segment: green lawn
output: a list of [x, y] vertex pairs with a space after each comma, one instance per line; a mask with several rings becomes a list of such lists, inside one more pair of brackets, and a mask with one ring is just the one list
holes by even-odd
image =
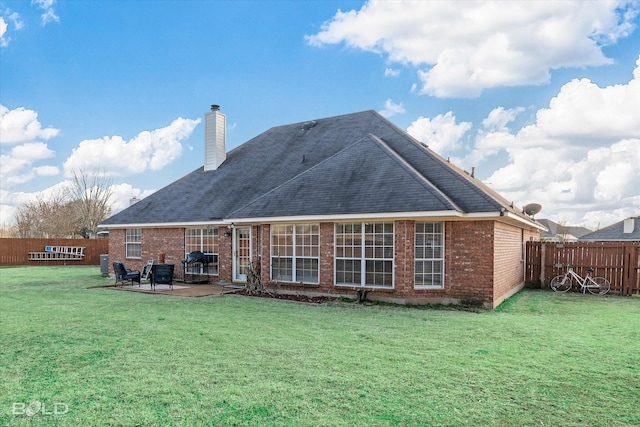
[[0, 425], [121, 426], [274, 425], [307, 426], [397, 425], [454, 426], [640, 426], [640, 298], [630, 297], [553, 294], [549, 291], [523, 291], [493, 311], [475, 312], [339, 302], [318, 305], [236, 296], [187, 298], [142, 294], [87, 287], [113, 282], [100, 276], [98, 267], [0, 268]]

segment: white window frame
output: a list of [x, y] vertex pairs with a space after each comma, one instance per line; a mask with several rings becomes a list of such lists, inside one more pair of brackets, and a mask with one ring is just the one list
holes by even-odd
[[[271, 225], [270, 236], [270, 276], [272, 281], [311, 284], [319, 284], [320, 280], [320, 228], [319, 224], [277, 224]], [[306, 277], [298, 278], [298, 266], [306, 260], [316, 261], [316, 281], [311, 281]], [[274, 276], [274, 264], [281, 260], [291, 260], [291, 277], [282, 278]], [[279, 239], [286, 239], [285, 244], [280, 244]], [[290, 245], [286, 244], [287, 237], [290, 236]], [[304, 232], [306, 228], [310, 229], [308, 233]], [[286, 250], [290, 247], [290, 251]]]
[[[395, 227], [393, 222], [376, 222], [374, 223], [335, 223], [334, 236], [334, 282], [336, 286], [341, 286], [389, 289], [395, 289], [395, 261], [394, 257], [395, 243]], [[347, 262], [360, 263], [360, 283], [342, 281], [338, 281], [338, 262]], [[390, 285], [367, 283], [367, 273], [375, 275], [375, 271], [367, 271], [367, 264], [380, 262], [391, 267], [389, 271], [377, 272], [386, 275], [390, 275], [391, 281]], [[339, 236], [352, 237], [350, 245], [343, 237], [343, 244], [338, 244]], [[340, 229], [350, 229], [354, 231], [341, 232]]]
[[[414, 242], [414, 289], [444, 289], [445, 269], [445, 226], [443, 222], [422, 222], [418, 221], [415, 223]], [[430, 285], [419, 284], [417, 278], [419, 274], [423, 276], [430, 275], [433, 277], [439, 276], [440, 280], [440, 284]], [[429, 263], [439, 266], [440, 271], [435, 273], [424, 273], [425, 266]], [[419, 232], [419, 225], [423, 225], [423, 231]], [[427, 256], [426, 252], [432, 252], [431, 256]], [[426, 230], [429, 225], [431, 230]], [[436, 225], [440, 230], [435, 230]], [[433, 242], [437, 243], [439, 239], [439, 245]], [[421, 240], [418, 235], [421, 235]], [[422, 251], [422, 256], [419, 255]], [[417, 271], [421, 268], [420, 272]]]
[[142, 229], [140, 228], [125, 229], [125, 258], [130, 259], [142, 259]]
[[[219, 240], [220, 238], [219, 227], [214, 227], [200, 228], [194, 227], [192, 228], [186, 228], [184, 236], [185, 238], [185, 256], [194, 251], [200, 251], [207, 256], [213, 258], [213, 262], [210, 262], [208, 266], [208, 275], [213, 276], [219, 276]], [[205, 232], [213, 232], [211, 237], [213, 240], [213, 251], [209, 250], [205, 251], [205, 238], [210, 236], [205, 236]], [[199, 265], [199, 271], [189, 271], [188, 274], [204, 274], [202, 265]], [[199, 243], [195, 244], [187, 240], [191, 238], [199, 240]]]

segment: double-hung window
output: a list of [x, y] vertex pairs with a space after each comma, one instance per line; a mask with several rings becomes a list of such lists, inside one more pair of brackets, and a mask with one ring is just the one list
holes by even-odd
[[[219, 275], [218, 257], [219, 253], [219, 227], [210, 227], [208, 228], [187, 228], [185, 231], [185, 246], [186, 254], [196, 251], [204, 252], [202, 253], [208, 257], [208, 275]], [[199, 264], [195, 264], [189, 268], [194, 271], [186, 271], [190, 274], [202, 274], [203, 265]]]
[[340, 285], [365, 286], [393, 288], [394, 228], [393, 223], [336, 223], [335, 238], [335, 284]]
[[417, 288], [443, 288], [444, 284], [444, 236], [443, 223], [439, 222], [416, 222], [415, 235], [415, 277], [414, 286]]
[[142, 257], [141, 253], [142, 237], [142, 233], [140, 228], [136, 228], [134, 229], [126, 229], [125, 244], [125, 257], [128, 258], [139, 259]]
[[311, 283], [315, 284], [319, 283], [319, 224], [303, 224], [299, 225], [271, 225], [271, 279], [275, 281]]

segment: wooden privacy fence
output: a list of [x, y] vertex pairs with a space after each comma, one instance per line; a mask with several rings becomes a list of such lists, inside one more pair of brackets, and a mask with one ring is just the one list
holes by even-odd
[[[0, 266], [23, 265], [100, 265], [100, 254], [108, 254], [108, 239], [55, 239], [33, 238], [0, 238]], [[84, 247], [82, 257], [67, 257], [72, 259], [63, 259], [55, 257], [43, 257], [39, 259], [32, 254], [37, 253], [46, 253], [46, 247], [55, 248]]]
[[525, 281], [530, 284], [546, 287], [556, 275], [565, 273], [568, 264], [572, 265], [577, 273], [582, 276], [586, 276], [588, 267], [595, 269], [593, 276], [602, 276], [611, 281], [611, 291], [627, 295], [640, 294], [640, 242], [527, 242], [526, 249], [526, 256], [527, 260]]

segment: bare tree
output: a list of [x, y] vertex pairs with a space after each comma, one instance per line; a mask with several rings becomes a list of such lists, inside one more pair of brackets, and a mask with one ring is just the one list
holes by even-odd
[[112, 180], [105, 172], [95, 169], [90, 169], [83, 168], [72, 170], [72, 182], [69, 188], [69, 198], [72, 202], [79, 227], [78, 231], [86, 236], [95, 236], [98, 224], [108, 217], [111, 213], [112, 209]]
[[56, 191], [46, 199], [41, 195], [37, 196], [35, 200], [25, 203], [18, 208], [15, 217], [16, 222], [15, 233], [18, 237], [33, 237], [56, 238], [73, 237], [79, 225], [75, 222], [75, 216], [72, 205], [68, 201], [66, 195], [66, 191]]
[[53, 192], [46, 200], [43, 196], [39, 196], [33, 201], [24, 203], [17, 210], [15, 217], [16, 224], [14, 233], [18, 237], [32, 237], [59, 238], [80, 236], [81, 237], [96, 237], [97, 225], [111, 214], [112, 199], [111, 180], [106, 174], [96, 170], [80, 169], [72, 171], [72, 181], [66, 188]]

